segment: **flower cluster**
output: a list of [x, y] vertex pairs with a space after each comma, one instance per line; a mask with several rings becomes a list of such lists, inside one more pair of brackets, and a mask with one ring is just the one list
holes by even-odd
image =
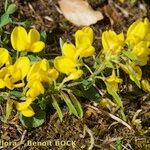
[[[9, 51], [4, 48], [0, 48], [0, 89], [4, 89], [22, 91], [26, 100], [22, 102], [15, 101], [16, 108], [23, 116], [30, 117], [35, 114], [31, 104], [36, 100], [38, 96], [45, 93], [46, 85], [53, 85], [53, 94], [49, 96], [52, 98], [53, 104], [59, 115], [61, 117], [59, 105], [56, 102], [55, 97], [63, 99], [74, 114], [78, 114], [73, 104], [76, 104], [81, 111], [79, 103], [71, 93], [65, 94], [65, 92], [72, 91], [66, 86], [68, 82], [76, 82], [74, 85], [82, 84], [82, 89], [84, 85], [88, 89], [94, 83], [95, 88], [98, 81], [99, 84], [101, 81], [105, 83], [107, 92], [112, 96], [116, 103], [120, 108], [124, 108], [121, 99], [118, 94], [119, 90], [119, 84], [123, 83], [123, 80], [120, 76], [120, 70], [123, 70], [127, 75], [128, 73], [130, 79], [135, 82], [138, 87], [143, 89], [146, 92], [150, 92], [150, 82], [146, 79], [142, 79], [142, 67], [148, 64], [150, 52], [150, 23], [147, 17], [144, 21], [138, 20], [133, 23], [128, 29], [127, 34], [122, 33], [118, 34], [111, 30], [102, 32], [102, 44], [103, 48], [97, 57], [95, 56], [95, 48], [92, 46], [94, 37], [92, 28], [88, 27], [85, 27], [79, 30], [75, 34], [75, 44], [66, 42], [62, 46], [62, 52], [61, 56], [58, 56], [51, 61], [54, 63], [54, 67], [50, 67], [49, 60], [40, 58], [36, 61], [32, 61], [28, 56], [28, 52], [34, 54], [43, 50], [45, 46], [44, 42], [41, 41], [39, 32], [35, 29], [31, 29], [28, 34], [24, 27], [19, 26], [14, 28], [11, 34], [11, 44], [14, 50], [16, 50], [18, 54], [14, 62], [14, 57], [11, 57]], [[85, 58], [93, 56], [91, 60], [90, 68]], [[86, 78], [80, 82], [74, 81], [82, 78], [83, 73]], [[73, 103], [69, 100], [69, 97], [74, 99]], [[25, 55], [19, 55], [25, 53]], [[82, 110], [81, 112], [80, 111], [82, 117]]]
[[[109, 61], [110, 62], [117, 63], [122, 70], [129, 75], [130, 79], [137, 83], [138, 81], [138, 83], [141, 81], [142, 77], [142, 71], [140, 66], [143, 66], [147, 64], [149, 60], [150, 50], [150, 24], [149, 20], [145, 17], [144, 21], [138, 20], [133, 23], [128, 29], [126, 36], [123, 33], [117, 34], [113, 31], [109, 30], [102, 33], [102, 42], [103, 48], [102, 52], [105, 56], [105, 59]], [[116, 81], [114, 85], [117, 83], [121, 83], [121, 81], [117, 79], [114, 75], [112, 75], [105, 81], [108, 82], [107, 80]], [[146, 84], [148, 83], [144, 81], [142, 84]], [[149, 87], [145, 85], [141, 87]], [[118, 61], [114, 61], [115, 58]]]
[[[0, 63], [0, 88], [2, 89], [7, 88], [10, 90], [22, 88], [25, 93], [24, 92], [26, 99], [24, 102], [16, 102], [16, 106], [17, 110], [25, 116], [30, 117], [34, 115], [34, 111], [30, 105], [40, 94], [44, 94], [44, 88], [43, 83], [52, 84], [52, 82], [56, 80], [58, 76], [58, 72], [53, 68], [50, 68], [48, 61], [49, 60], [43, 59], [42, 59], [36, 62], [31, 62], [31, 60], [26, 56], [18, 57], [14, 63], [8, 51], [4, 48], [0, 48], [0, 58], [1, 56]], [[45, 44], [41, 41], [40, 40], [40, 36], [39, 32], [35, 29], [31, 29], [28, 34], [24, 28], [19, 26], [20, 27], [15, 27], [11, 34], [11, 43], [13, 48], [18, 51], [37, 52], [41, 51], [45, 46]]]
[[62, 48], [62, 56], [59, 56], [54, 59], [54, 65], [56, 69], [60, 72], [65, 74], [69, 76], [66, 79], [65, 77], [65, 81], [74, 80], [80, 78], [83, 73], [83, 72], [80, 68], [81, 65], [82, 67], [81, 59], [84, 57], [88, 57], [93, 55], [95, 51], [94, 47], [92, 46], [93, 38], [93, 30], [89, 27], [84, 27], [86, 28], [82, 28], [82, 30], [78, 30], [75, 34], [75, 45], [71, 43], [70, 43], [65, 42]]

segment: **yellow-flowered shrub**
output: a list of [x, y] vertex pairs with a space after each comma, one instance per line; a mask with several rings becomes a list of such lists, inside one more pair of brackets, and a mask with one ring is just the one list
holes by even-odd
[[[119, 106], [123, 113], [123, 104], [120, 95], [120, 90], [119, 85], [125, 83], [122, 75], [122, 71], [126, 74], [125, 78], [128, 78], [136, 84], [140, 88], [149, 93], [150, 91], [150, 84], [147, 79], [143, 79], [141, 66], [146, 66], [149, 61], [150, 51], [150, 23], [147, 18], [143, 20], [138, 20], [129, 26], [126, 34], [122, 33], [118, 34], [112, 30], [104, 31], [102, 34], [102, 49], [98, 55], [95, 55], [95, 49], [93, 45], [94, 37], [93, 30], [89, 27], [85, 27], [75, 32], [75, 43], [68, 42], [64, 42], [61, 50], [62, 54], [56, 57], [51, 60], [45, 59], [42, 55], [38, 55], [38, 52], [42, 51], [45, 47], [45, 43], [40, 40], [40, 33], [35, 29], [30, 29], [28, 33], [26, 29], [20, 26], [14, 28], [11, 34], [10, 40], [13, 48], [17, 54], [13, 54], [5, 48], [0, 48], [0, 88], [2, 92], [5, 91], [9, 93], [16, 91], [22, 93], [21, 97], [17, 97], [17, 99], [13, 100], [17, 110], [21, 114], [26, 117], [33, 117], [36, 113], [34, 108], [36, 104], [39, 108], [43, 100], [48, 99], [56, 110], [61, 120], [62, 118], [62, 114], [58, 101], [64, 100], [66, 103], [71, 113], [77, 116], [83, 116], [82, 108], [75, 95], [73, 92], [81, 89], [85, 89], [89, 91], [85, 97], [90, 99], [95, 94], [97, 98], [97, 92], [94, 93], [93, 89], [98, 89], [100, 84], [112, 97], [117, 106]], [[84, 96], [87, 91], [81, 92], [80, 95]], [[33, 56], [35, 60], [31, 60]], [[103, 87], [102, 81], [105, 86]], [[101, 96], [98, 96], [99, 100]]]

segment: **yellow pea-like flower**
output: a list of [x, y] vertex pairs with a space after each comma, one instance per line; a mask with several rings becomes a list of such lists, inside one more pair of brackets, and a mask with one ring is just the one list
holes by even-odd
[[44, 77], [43, 75], [43, 81], [46, 82], [52, 83], [54, 81], [58, 78], [59, 74], [56, 69], [52, 68], [53, 69], [49, 69], [48, 68], [47, 73]]
[[147, 80], [143, 80], [141, 81], [142, 87], [142, 89], [145, 91], [150, 93], [150, 82]]
[[21, 75], [21, 71], [20, 70], [16, 70], [16, 72], [13, 66], [10, 66], [6, 69], [8, 69], [8, 71], [4, 78], [5, 83], [6, 87], [12, 90], [15, 88], [20, 88], [24, 86], [26, 84], [22, 81], [21, 80], [22, 76]]
[[93, 55], [95, 51], [95, 49], [92, 45], [93, 41], [93, 30], [89, 27], [86, 27], [82, 28], [83, 29], [77, 31], [75, 34], [75, 40], [76, 50], [76, 54], [75, 58], [82, 57], [80, 58], [84, 57], [88, 57]]
[[6, 85], [3, 79], [0, 79], [0, 89], [6, 88], [5, 87]]
[[31, 106], [30, 106], [25, 109], [21, 111], [21, 114], [26, 117], [31, 117], [35, 115], [35, 113]]
[[118, 91], [118, 84], [121, 83], [122, 83], [122, 79], [116, 76], [115, 71], [113, 71], [111, 76], [107, 77], [105, 81], [105, 82], [111, 86], [114, 91]]
[[57, 73], [56, 69], [52, 68], [52, 70], [49, 66], [49, 64], [47, 60], [45, 59], [43, 59], [39, 61], [34, 64], [33, 64], [28, 73], [27, 77], [27, 81], [34, 80], [32, 81], [37, 80], [39, 80], [41, 82], [46, 82], [50, 83], [58, 78], [58, 71]]
[[87, 38], [89, 43], [87, 44], [91, 45], [93, 41], [93, 32], [92, 28], [88, 27], [86, 27], [82, 28], [82, 29], [77, 31], [75, 34], [75, 40], [76, 46], [77, 48], [81, 46], [84, 39], [85, 38], [86, 40]]
[[62, 48], [62, 55], [74, 61], [75, 61], [76, 47], [71, 43], [64, 43], [63, 47]]
[[59, 56], [54, 59], [54, 65], [57, 70], [62, 73], [69, 75], [70, 73], [75, 71], [77, 66], [78, 66], [78, 63], [76, 57], [75, 59], [76, 50], [75, 46], [72, 44], [64, 43], [62, 50], [62, 56]]
[[44, 94], [45, 90], [41, 82], [37, 80], [30, 80], [27, 85], [27, 86], [29, 89], [26, 94], [27, 97], [35, 98], [41, 94]]
[[68, 58], [63, 56], [58, 56], [60, 57], [56, 57], [54, 61], [54, 65], [56, 69], [60, 72], [69, 75], [67, 74], [71, 74], [70, 73], [75, 71], [77, 66], [76, 62]]
[[83, 72], [82, 70], [77, 70], [73, 72], [72, 72], [69, 76], [65, 78], [65, 81], [76, 80], [80, 78], [82, 76]]
[[26, 30], [24, 28], [19, 26], [20, 27], [15, 27], [12, 32], [11, 35], [11, 43], [13, 48], [18, 51], [25, 51], [26, 50], [27, 40], [27, 35], [28, 37]]
[[93, 30], [89, 27], [85, 27], [80, 30], [78, 30], [75, 34], [75, 45], [74, 45], [71, 43], [64, 43], [63, 47], [62, 48], [62, 56], [59, 56], [54, 59], [54, 65], [56, 69], [60, 72], [65, 74], [68, 75], [68, 80], [75, 80], [79, 78], [84, 73], [79, 69], [80, 65], [80, 59], [84, 57], [88, 57], [93, 55], [95, 51], [94, 47], [92, 46], [93, 38]]
[[42, 78], [41, 80], [40, 76], [44, 71], [44, 73], [48, 70], [49, 66], [48, 61], [45, 59], [43, 59], [33, 64], [30, 69], [27, 75], [27, 81], [34, 79], [33, 80], [39, 79], [41, 82]]
[[21, 79], [23, 80], [28, 73], [30, 69], [30, 62], [29, 58], [24, 56], [25, 57], [22, 57], [18, 58], [14, 65], [14, 69], [22, 71], [21, 72]]
[[30, 107], [31, 103], [35, 100], [32, 98], [27, 98], [25, 102], [16, 102], [16, 108], [22, 115], [27, 117], [31, 117], [35, 114], [31, 106]]
[[145, 17], [144, 21], [140, 20], [135, 21], [132, 25], [131, 23], [131, 26], [128, 28], [127, 35], [126, 43], [131, 46], [133, 47], [133, 46], [137, 44], [141, 41], [149, 41], [150, 43], [150, 23], [148, 19], [146, 18]]
[[144, 22], [145, 26], [147, 30], [147, 33], [145, 37], [144, 38], [145, 41], [149, 41], [150, 43], [150, 22], [147, 17], [146, 19], [145, 17]]
[[26, 94], [27, 97], [30, 97], [35, 98], [41, 94], [44, 94], [45, 90], [42, 84], [44, 82], [45, 82], [50, 84], [58, 78], [58, 72], [53, 67], [52, 70], [49, 66], [48, 60], [44, 59], [43, 59], [39, 61], [32, 65], [32, 66], [29, 71], [27, 75], [27, 80], [28, 82], [26, 88], [27, 86], [28, 90]]
[[140, 81], [142, 77], [142, 72], [141, 68], [133, 63], [129, 64], [125, 64], [127, 65], [120, 64], [121, 69], [127, 73], [129, 75], [130, 79], [134, 81], [133, 76], [134, 75], [138, 81]]
[[4, 80], [5, 76], [7, 73], [7, 69], [8, 68], [4, 67], [0, 69], [0, 89], [1, 89], [5, 88], [6, 84]]
[[30, 29], [29, 33], [28, 34], [24, 27], [19, 26], [14, 28], [11, 34], [11, 43], [13, 48], [18, 51], [25, 51], [34, 52], [34, 53], [42, 51], [45, 46], [44, 42], [40, 41], [40, 36], [39, 32], [35, 29]]
[[28, 57], [21, 57], [19, 58], [18, 58], [14, 65], [10, 65], [7, 67], [5, 67], [3, 71], [4, 73], [5, 71], [5, 74], [3, 73], [3, 78], [5, 83], [5, 86], [10, 89], [19, 88], [23, 87], [25, 85], [24, 81], [23, 81], [27, 74], [30, 68], [30, 59], [29, 61]]
[[124, 37], [123, 33], [118, 34], [118, 36], [114, 31], [108, 30], [110, 31], [106, 31], [102, 33], [102, 41], [103, 49], [103, 53], [107, 55], [119, 55], [123, 46], [124, 42]]
[[3, 48], [0, 48], [0, 69], [3, 65], [7, 65], [11, 64], [11, 58], [7, 49]]
[[140, 42], [136, 45], [134, 47], [132, 51], [131, 51], [137, 58], [140, 63], [141, 67], [142, 66], [146, 65], [149, 60], [150, 50], [149, 45], [150, 47], [150, 43], [146, 41], [142, 41]]

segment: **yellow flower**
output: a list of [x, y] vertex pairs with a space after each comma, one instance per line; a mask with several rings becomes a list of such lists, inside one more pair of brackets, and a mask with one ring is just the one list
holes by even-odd
[[[63, 56], [59, 56], [54, 59], [54, 65], [56, 69], [60, 72], [65, 74], [69, 76], [71, 75], [71, 73], [75, 72], [79, 69], [76, 68], [79, 67], [79, 63], [77, 59], [75, 57], [76, 51], [75, 47], [71, 44], [69, 44], [65, 43], [63, 46]], [[74, 79], [76, 79], [75, 77]]]
[[127, 65], [120, 64], [121, 69], [123, 70], [129, 75], [130, 79], [134, 81], [133, 74], [137, 80], [140, 81], [142, 77], [142, 71], [140, 67], [135, 65], [136, 64], [132, 63], [130, 64], [125, 64]]
[[145, 26], [147, 30], [147, 32], [144, 38], [145, 41], [149, 41], [150, 43], [150, 22], [147, 17], [146, 19], [145, 17], [144, 22]]
[[75, 80], [80, 78], [82, 76], [83, 72], [82, 70], [77, 70], [73, 72], [72, 72], [69, 76], [65, 78], [65, 81]]
[[34, 80], [39, 80], [41, 82], [46, 82], [50, 83], [58, 78], [58, 73], [55, 69], [51, 69], [49, 66], [49, 64], [47, 60], [45, 59], [41, 60], [40, 61], [35, 63], [36, 64], [33, 64], [28, 73], [27, 77], [27, 81]]
[[27, 76], [27, 80], [28, 82], [26, 88], [27, 86], [28, 90], [26, 94], [28, 97], [32, 97], [35, 98], [41, 94], [44, 94], [45, 89], [44, 88], [42, 84], [42, 82], [45, 82], [50, 84], [58, 78], [58, 71], [57, 73], [56, 69], [51, 69], [49, 66], [49, 64], [47, 60], [45, 59], [41, 60], [40, 61], [35, 63], [36, 64], [33, 64], [29, 71]]
[[124, 43], [124, 37], [123, 33], [118, 34], [118, 36], [114, 31], [108, 30], [110, 31], [106, 31], [102, 33], [102, 37], [103, 53], [106, 55], [119, 55], [121, 51], [122, 47]]
[[0, 89], [1, 89], [5, 88], [5, 84], [6, 85], [3, 79], [0, 79]]
[[27, 81], [32, 80], [32, 79], [35, 80], [41, 80], [39, 81], [43, 80], [41, 78], [41, 74], [46, 71], [48, 70], [49, 65], [47, 60], [45, 59], [43, 59], [33, 64], [30, 69], [27, 75]]
[[62, 50], [62, 56], [59, 56], [54, 59], [54, 65], [56, 69], [60, 72], [65, 74], [68, 75], [68, 79], [65, 80], [75, 80], [79, 78], [83, 72], [81, 74], [81, 70], [79, 68], [81, 64], [80, 63], [80, 59], [84, 57], [88, 57], [93, 55], [95, 51], [94, 47], [92, 46], [93, 38], [93, 31], [90, 27], [86, 27], [79, 30], [75, 33], [75, 45], [74, 45], [71, 43], [64, 43]]
[[27, 74], [30, 68], [30, 59], [29, 61], [28, 57], [20, 57], [15, 63], [14, 65], [10, 65], [10, 66], [4, 68], [3, 72], [6, 72], [5, 73], [5, 74], [3, 73], [4, 82], [5, 82], [5, 86], [10, 89], [19, 88], [24, 86], [25, 85], [24, 81], [23, 81]]
[[82, 46], [81, 42], [84, 42], [82, 41], [85, 37], [86, 40], [86, 37], [91, 45], [93, 41], [93, 30], [89, 27], [85, 27], [83, 28], [82, 29], [77, 31], [75, 34], [75, 39], [76, 47], [80, 47], [80, 43]]
[[136, 56], [139, 61], [141, 66], [146, 65], [149, 60], [150, 50], [149, 46], [150, 46], [149, 42], [145, 41], [142, 41], [140, 42], [136, 45], [134, 47], [132, 51], [131, 52]]
[[33, 52], [37, 53], [35, 52], [40, 52], [45, 46], [44, 42], [40, 41], [40, 36], [39, 32], [35, 29], [30, 29], [29, 33], [27, 33], [27, 32], [23, 27], [19, 26], [14, 28], [11, 34], [11, 43], [13, 48], [18, 51], [26, 51]]
[[8, 51], [4, 48], [0, 48], [0, 68], [5, 65], [7, 65], [11, 64], [11, 58]]
[[4, 78], [7, 73], [7, 69], [8, 68], [4, 67], [0, 69], [0, 89], [5, 88], [6, 84], [4, 80]]
[[70, 73], [75, 71], [77, 66], [76, 62], [68, 58], [61, 56], [57, 57], [56, 57], [54, 61], [54, 65], [56, 69], [60, 72], [69, 75], [67, 74], [71, 74]]
[[126, 43], [131, 46], [133, 46], [140, 42], [141, 41], [145, 41], [145, 40], [150, 42], [150, 24], [148, 19], [146, 17], [144, 21], [144, 22], [140, 20], [135, 21], [129, 28], [127, 32], [127, 36]]
[[23, 80], [28, 73], [30, 68], [30, 61], [28, 57], [23, 56], [23, 57], [18, 58], [14, 65], [14, 69], [22, 71], [21, 72], [21, 80]]
[[26, 94], [27, 97], [35, 98], [41, 94], [44, 94], [45, 90], [41, 82], [37, 80], [30, 80], [27, 85], [27, 86], [29, 89]]
[[32, 98], [26, 98], [28, 99], [24, 102], [17, 102], [16, 104], [16, 108], [22, 115], [27, 117], [31, 117], [35, 114], [31, 106], [30, 107], [31, 103], [35, 100]]
[[93, 55], [95, 51], [94, 47], [92, 46], [93, 40], [93, 30], [89, 27], [86, 27], [82, 28], [83, 29], [77, 31], [75, 34], [75, 39], [76, 51], [75, 58], [82, 57], [80, 58], [84, 57], [88, 57]]
[[48, 69], [47, 72], [46, 76], [45, 76], [43, 81], [46, 82], [50, 82], [50, 83], [56, 80], [57, 79], [59, 74], [56, 70], [57, 69], [51, 68], [53, 69]]
[[122, 79], [118, 77], [115, 75], [115, 71], [113, 69], [112, 75], [106, 78], [105, 83], [106, 81], [106, 85], [109, 84], [112, 88], [114, 91], [118, 91], [118, 83], [122, 83]]
[[150, 84], [148, 80], [142, 80], [141, 83], [142, 83], [142, 87], [145, 92], [150, 92]]

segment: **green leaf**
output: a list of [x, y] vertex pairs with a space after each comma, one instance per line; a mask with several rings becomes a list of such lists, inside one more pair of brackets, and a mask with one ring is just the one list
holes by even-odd
[[122, 145], [122, 141], [121, 140], [117, 140], [116, 143], [116, 150], [122, 150], [123, 149]]
[[7, 122], [8, 119], [11, 114], [13, 106], [13, 100], [9, 98], [8, 97], [6, 104], [6, 112], [4, 122]]
[[73, 114], [78, 117], [78, 114], [74, 106], [68, 96], [68, 95], [63, 92], [61, 92], [61, 96], [67, 105], [69, 109], [71, 115], [72, 114]]
[[91, 101], [100, 102], [101, 96], [97, 90], [94, 86], [92, 86], [86, 90], [86, 88], [85, 90], [83, 86], [80, 86], [80, 88], [82, 92], [83, 93], [85, 98], [89, 99]]
[[6, 12], [6, 14], [10, 15], [14, 13], [15, 12], [17, 8], [15, 4], [10, 4], [7, 9]]
[[1, 105], [4, 101], [4, 99], [1, 95], [0, 97], [0, 103]]
[[19, 26], [23, 26], [26, 27], [26, 28], [31, 26], [32, 24], [32, 22], [27, 20], [25, 21], [20, 22], [12, 21], [12, 23]]
[[32, 117], [26, 117], [21, 114], [20, 114], [19, 118], [23, 126], [27, 127], [34, 128], [41, 126], [45, 121], [46, 117], [46, 113], [37, 106], [35, 108], [34, 106], [35, 115]]
[[4, 8], [5, 12], [6, 12], [8, 5], [8, 0], [5, 0]]
[[2, 27], [8, 24], [9, 23], [13, 22], [12, 21], [8, 14], [3, 14], [0, 19], [0, 27]]
[[139, 80], [137, 79], [135, 71], [132, 69], [133, 68], [129, 66], [128, 68], [130, 71], [130, 78], [140, 89], [141, 87], [141, 85]]
[[47, 99], [46, 99], [43, 97], [42, 97], [38, 100], [38, 104], [41, 109], [45, 111], [47, 107]]
[[87, 80], [83, 80], [82, 83], [84, 90], [86, 90], [90, 89], [91, 86], [92, 88], [93, 82], [94, 81]]
[[27, 56], [29, 57], [29, 59], [33, 62], [35, 62], [41, 60], [41, 58], [40, 58], [36, 55], [31, 54]]
[[62, 112], [59, 106], [55, 97], [53, 95], [52, 97], [52, 101], [53, 99], [52, 104], [53, 106], [57, 112], [60, 119], [62, 122], [63, 116]]
[[40, 36], [41, 34], [41, 39], [43, 42], [47, 42], [46, 41], [47, 36], [46, 31], [42, 31], [44, 32], [41, 32]]
[[25, 56], [27, 56], [28, 53], [26, 51], [22, 51], [21, 53], [20, 51], [20, 57]]
[[141, 87], [141, 85], [139, 80], [137, 80], [136, 75], [133, 73], [129, 75], [131, 76], [130, 78], [140, 89]]
[[123, 106], [122, 101], [120, 97], [117, 93], [112, 87], [110, 84], [105, 83], [107, 87], [107, 90], [110, 95], [112, 95], [112, 97], [113, 97], [115, 102], [119, 107], [123, 108]]
[[13, 90], [13, 91], [8, 92], [11, 93], [9, 94], [15, 96], [17, 98], [25, 97], [24, 96], [23, 92], [21, 92]]
[[106, 66], [106, 67], [110, 68], [114, 68], [113, 64], [109, 61], [107, 61]]
[[135, 55], [130, 51], [123, 51], [123, 54], [137, 64], [141, 63], [139, 62], [137, 56]]
[[75, 96], [80, 97], [84, 97], [84, 96], [83, 92], [79, 89], [75, 88], [77, 87], [72, 87], [73, 92]]
[[71, 100], [75, 107], [78, 113], [79, 117], [81, 117], [82, 119], [83, 115], [83, 110], [80, 103], [75, 96], [71, 93], [69, 93], [69, 95], [71, 99]]

